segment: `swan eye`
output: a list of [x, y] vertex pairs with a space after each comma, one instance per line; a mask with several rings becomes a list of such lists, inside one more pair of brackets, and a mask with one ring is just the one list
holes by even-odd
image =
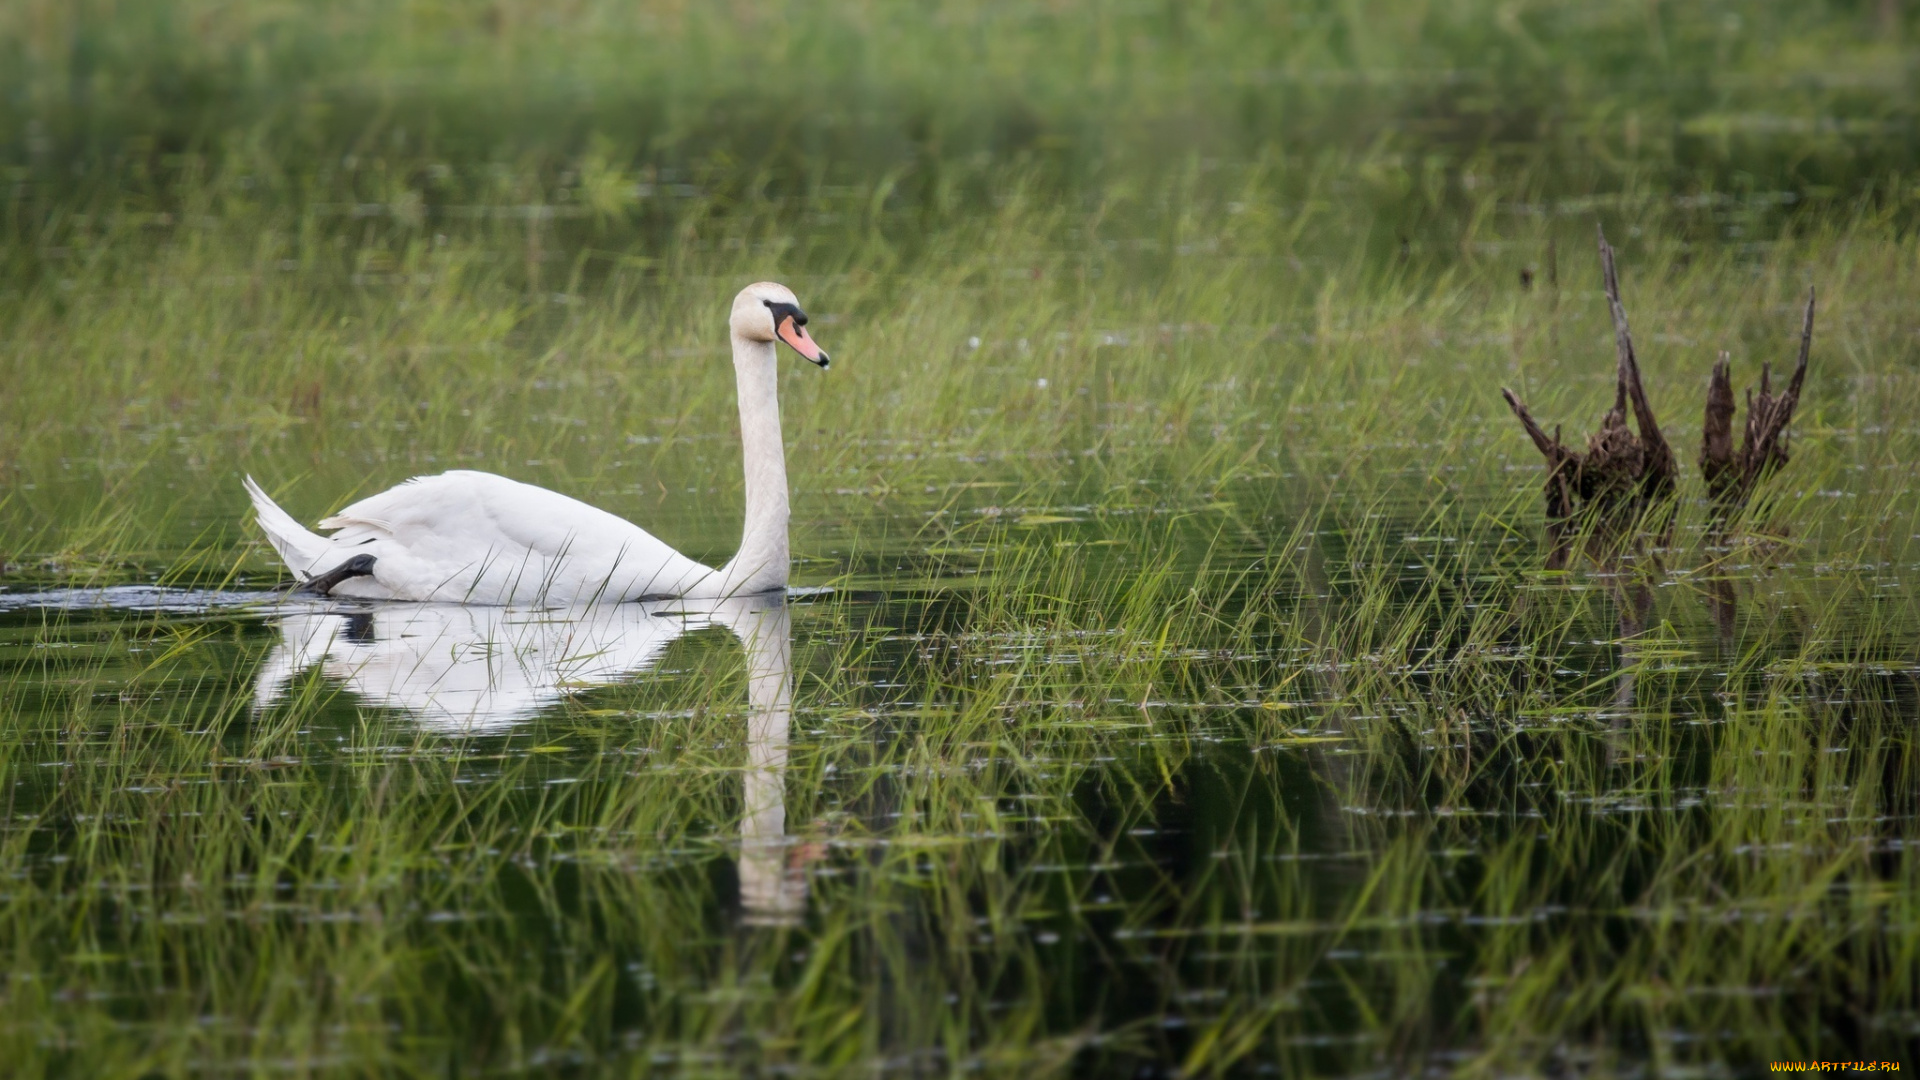
[[796, 326], [805, 327], [808, 323], [808, 316], [796, 305], [787, 303], [764, 300], [763, 303], [769, 310], [776, 326], [790, 317]]

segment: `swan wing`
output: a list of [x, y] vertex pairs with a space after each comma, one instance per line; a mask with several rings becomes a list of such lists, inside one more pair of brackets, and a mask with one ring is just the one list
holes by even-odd
[[680, 554], [633, 523], [568, 496], [492, 474], [465, 470], [416, 478], [352, 504], [319, 524], [335, 532], [328, 540], [345, 555], [363, 551], [376, 557], [373, 579], [351, 579], [334, 590], [339, 595], [356, 595], [356, 588], [381, 588], [403, 599], [490, 603], [542, 603], [680, 595], [714, 571]]

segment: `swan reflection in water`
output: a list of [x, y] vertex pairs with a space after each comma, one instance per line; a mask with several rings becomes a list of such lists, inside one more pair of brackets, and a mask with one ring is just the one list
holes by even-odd
[[716, 625], [729, 629], [745, 647], [749, 706], [739, 875], [742, 904], [748, 922], [785, 923], [799, 919], [808, 893], [803, 866], [789, 865], [783, 786], [792, 706], [790, 615], [783, 595], [778, 593], [724, 600], [603, 604], [568, 610], [395, 603], [350, 611], [333, 605], [286, 611], [278, 622], [282, 637], [258, 677], [255, 708], [265, 710], [284, 697], [295, 675], [313, 666], [368, 704], [403, 711], [427, 729], [450, 735], [496, 734], [531, 718], [573, 692], [629, 679], [651, 667], [678, 636]]

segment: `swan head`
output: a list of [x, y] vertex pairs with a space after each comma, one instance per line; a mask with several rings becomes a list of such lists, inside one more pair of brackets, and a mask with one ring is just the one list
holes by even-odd
[[777, 283], [759, 282], [745, 288], [736, 296], [730, 318], [732, 333], [746, 340], [761, 342], [784, 341], [804, 358], [824, 369], [829, 366], [830, 358], [811, 338], [806, 329], [808, 319], [791, 290]]

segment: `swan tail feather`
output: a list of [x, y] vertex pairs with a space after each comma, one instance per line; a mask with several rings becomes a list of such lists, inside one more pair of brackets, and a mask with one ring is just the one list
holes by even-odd
[[305, 581], [311, 577], [311, 568], [325, 557], [331, 545], [327, 539], [306, 529], [275, 503], [250, 475], [245, 477], [244, 483], [253, 505], [260, 526], [270, 544], [296, 576]]

